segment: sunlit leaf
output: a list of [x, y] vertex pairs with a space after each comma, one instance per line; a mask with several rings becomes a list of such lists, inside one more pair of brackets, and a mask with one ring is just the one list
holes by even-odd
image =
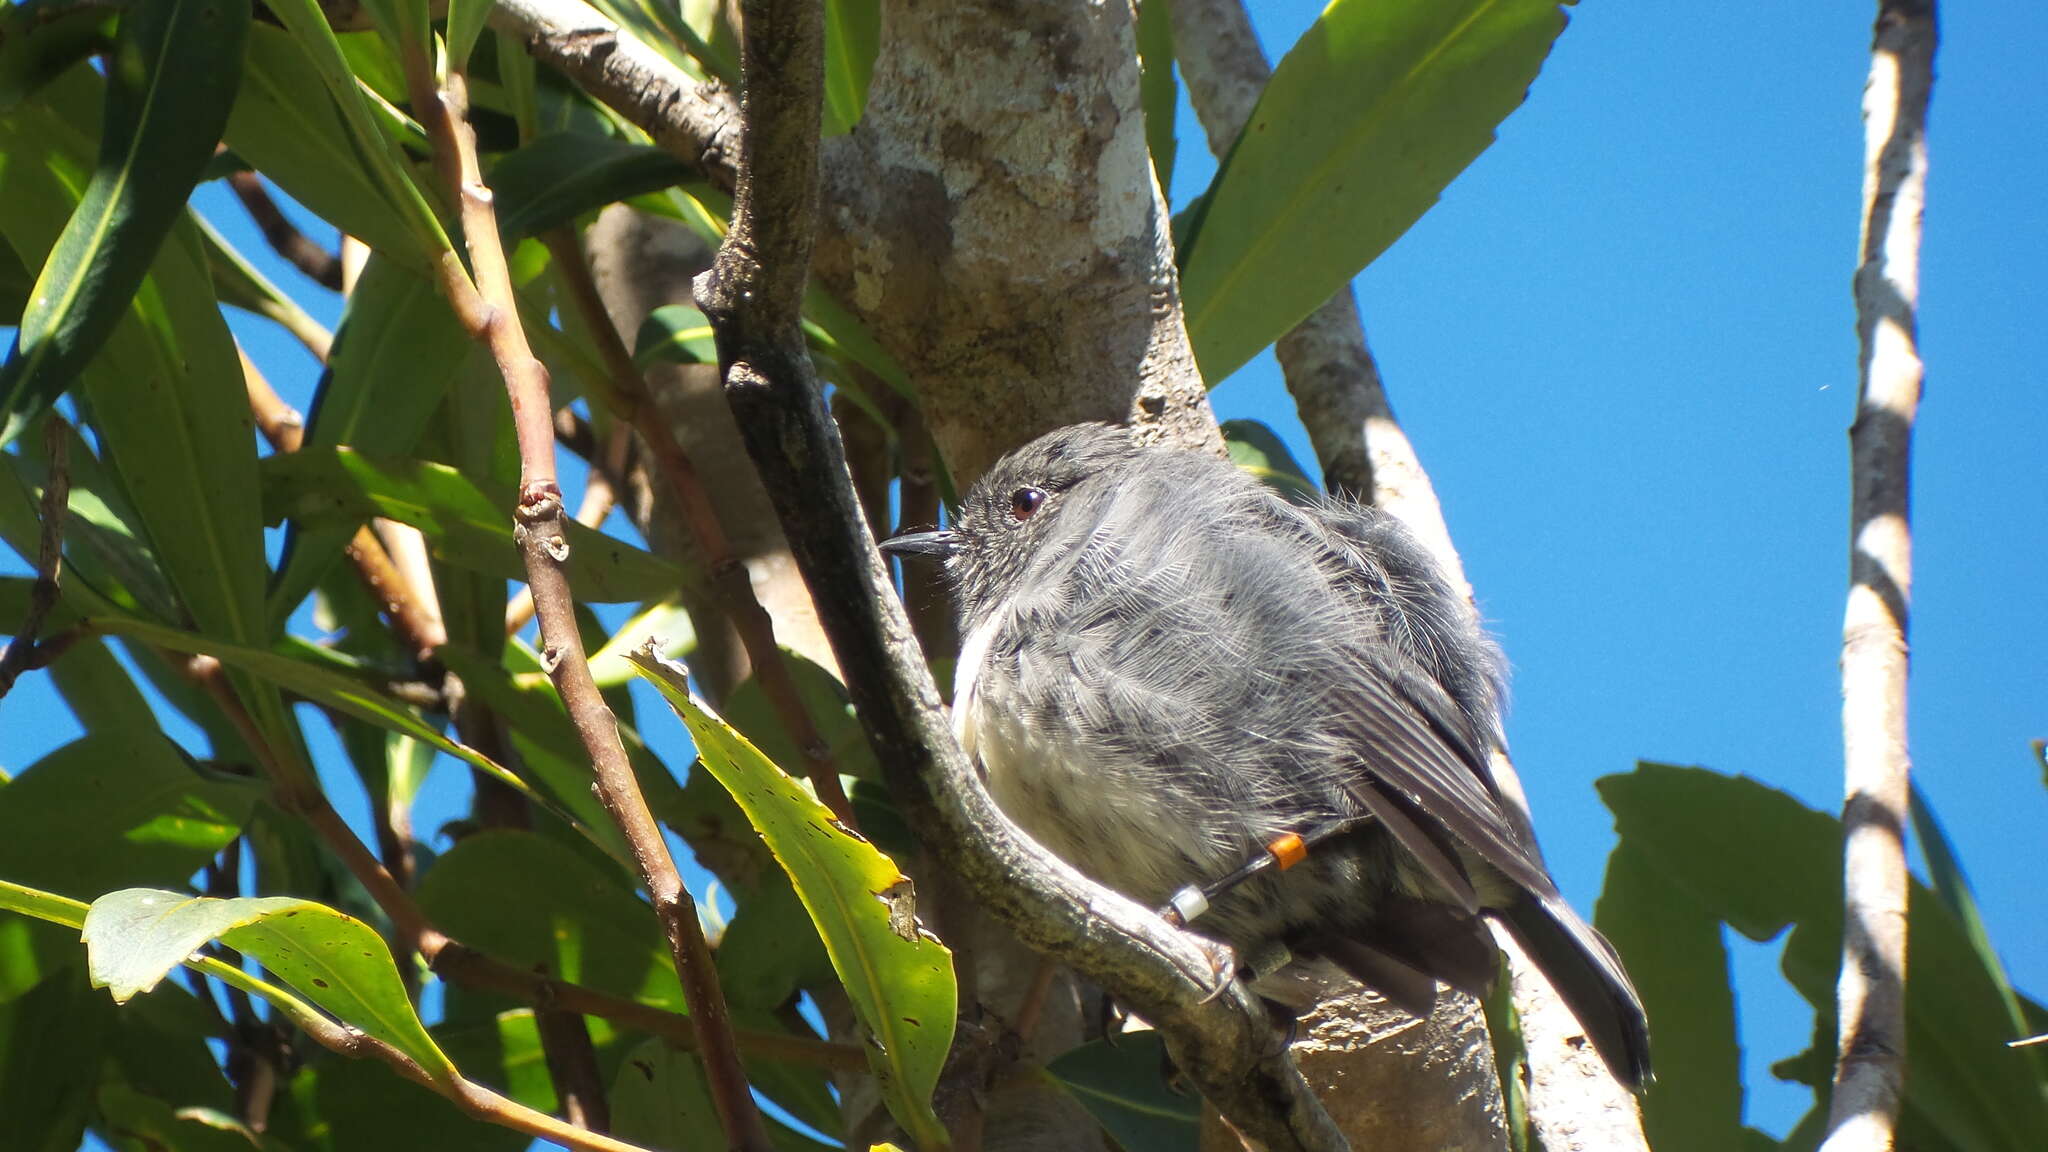
[[425, 274], [431, 266], [433, 251], [390, 191], [358, 157], [358, 144], [336, 107], [331, 89], [315, 70], [314, 51], [285, 30], [259, 23], [251, 30], [246, 78], [225, 132], [228, 142], [265, 176], [322, 219], [390, 258]]
[[[269, 456], [261, 464], [266, 515], [274, 522], [289, 517], [307, 521], [338, 520], [352, 525], [377, 515], [415, 526], [426, 536], [435, 555], [447, 563], [509, 579], [523, 579], [525, 572], [512, 531], [510, 492], [490, 496], [455, 469], [421, 460], [370, 456], [347, 449], [308, 448], [292, 454]], [[569, 577], [579, 599], [596, 602], [640, 601], [660, 598], [683, 586], [686, 573], [675, 564], [571, 521], [567, 533]]]
[[8, 442], [40, 411], [71, 385], [111, 331], [130, 311], [130, 304], [219, 138], [236, 91], [250, 18], [250, 0], [151, 0], [128, 7], [121, 17], [107, 69], [108, 83], [97, 158], [90, 181], [45, 261], [22, 319], [14, 348], [0, 369], [0, 446]]
[[1435, 202], [1442, 189], [1492, 142], [1495, 127], [1520, 104], [1566, 20], [1556, 0], [1435, 0], [1391, 4], [1380, 0], [1334, 0], [1277, 67], [1241, 136], [1219, 168], [1194, 232], [1181, 250], [1181, 290], [1189, 336], [1206, 381], [1217, 384], [1312, 311], [1388, 247]]
[[1231, 460], [1240, 468], [1292, 499], [1312, 498], [1319, 495], [1319, 489], [1273, 430], [1263, 423], [1252, 420], [1232, 420], [1223, 422], [1222, 430]]
[[945, 1142], [929, 1100], [953, 1037], [956, 992], [949, 951], [917, 924], [909, 882], [885, 855], [835, 822], [822, 803], [690, 696], [682, 668], [647, 656], [636, 663], [683, 719], [697, 745], [701, 763], [731, 793], [788, 874], [825, 943], [826, 950], [869, 1039], [870, 1064], [892, 1116], [922, 1142]]
[[270, 974], [341, 1021], [404, 1052], [437, 1078], [453, 1078], [457, 1072], [415, 1015], [387, 946], [374, 928], [316, 902], [290, 897], [247, 897], [223, 900], [133, 887], [94, 900], [83, 927], [93, 983], [108, 988], [118, 1003], [149, 989], [208, 941], [216, 939], [262, 963]]

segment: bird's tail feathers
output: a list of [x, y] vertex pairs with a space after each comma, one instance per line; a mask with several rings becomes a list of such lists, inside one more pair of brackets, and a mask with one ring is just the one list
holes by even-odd
[[1508, 927], [1560, 995], [1616, 1077], [1632, 1088], [1643, 1087], [1650, 1078], [1648, 1029], [1644, 1008], [1612, 945], [1556, 894], [1543, 896], [1525, 892], [1502, 915]]

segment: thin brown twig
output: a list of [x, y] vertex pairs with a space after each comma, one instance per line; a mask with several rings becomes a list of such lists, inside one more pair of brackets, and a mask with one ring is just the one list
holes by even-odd
[[579, 1014], [555, 1008], [543, 1008], [536, 1011], [535, 1020], [541, 1043], [545, 1064], [556, 1091], [564, 1117], [579, 1127], [599, 1132], [608, 1131], [611, 1123], [608, 1102], [594, 1047], [585, 1019]]
[[[608, 1019], [622, 1026], [648, 1032], [687, 1050], [698, 1050], [698, 1025], [689, 1017], [512, 966], [460, 943], [432, 926], [410, 894], [404, 890], [334, 810], [321, 792], [293, 786], [293, 775], [278, 762], [228, 684], [220, 663], [212, 657], [194, 656], [185, 661], [186, 673], [216, 700], [279, 790], [279, 803], [308, 822], [401, 933], [417, 941], [417, 949], [437, 975], [472, 988], [497, 992], [536, 1007], [545, 1005]], [[750, 1056], [830, 1068], [864, 1068], [865, 1056], [854, 1046], [771, 1032], [733, 1031]]]
[[1841, 658], [1845, 778], [1843, 871], [1845, 904], [1842, 963], [1837, 986], [1838, 1049], [1825, 1152], [1880, 1152], [1893, 1148], [1905, 1081], [1908, 872], [1904, 841], [1910, 790], [1907, 716], [1912, 545], [1909, 507], [1911, 439], [1925, 371], [1916, 346], [1920, 240], [1928, 170], [1926, 123], [1938, 36], [1935, 0], [1880, 0], [1874, 28], [1871, 68], [1864, 95], [1865, 154], [1860, 262], [1853, 279], [1860, 349], [1858, 406], [1851, 430], [1851, 555]]
[[805, 760], [805, 774], [819, 798], [842, 824], [856, 828], [853, 813], [840, 781], [838, 765], [807, 710], [774, 635], [774, 621], [755, 595], [751, 575], [732, 549], [722, 522], [695, 466], [648, 393], [642, 377], [604, 306], [575, 233], [555, 228], [542, 236], [610, 375], [609, 396], [617, 417], [639, 431], [709, 571], [712, 589], [743, 643], [758, 684]]
[[44, 430], [47, 468], [40, 510], [41, 519], [36, 574], [23, 620], [4, 651], [0, 651], [0, 698], [5, 698], [22, 672], [31, 667], [38, 650], [38, 639], [44, 620], [57, 603], [62, 562], [62, 542], [69, 501], [68, 424], [52, 416], [46, 419]]
[[[368, 526], [360, 526], [343, 551], [408, 654], [423, 664], [433, 660], [433, 653], [448, 641], [445, 629], [398, 570], [381, 541]], [[249, 403], [259, 430], [276, 453], [296, 452], [303, 444], [305, 433], [304, 417], [277, 393], [246, 353], [238, 347]]]
[[273, 250], [305, 275], [327, 289], [338, 291], [343, 287], [342, 263], [339, 256], [311, 240], [290, 221], [255, 172], [243, 170], [229, 173], [228, 183]]
[[451, 67], [438, 89], [420, 44], [408, 43], [401, 54], [413, 110], [427, 125], [438, 175], [458, 207], [475, 277], [472, 282], [449, 253], [441, 262], [443, 288], [470, 335], [488, 346], [506, 384], [522, 464], [514, 527], [541, 629], [543, 663], [590, 758], [598, 797], [622, 832], [666, 934], [697, 1035], [698, 1051], [728, 1143], [747, 1152], [766, 1152], [771, 1143], [739, 1061], [727, 1007], [692, 897], [683, 885], [657, 823], [649, 811], [623, 747], [615, 719], [592, 678], [576, 622], [573, 596], [564, 566], [567, 555], [566, 516], [555, 467], [553, 414], [547, 370], [532, 353], [519, 319], [517, 301], [497, 227], [492, 193], [483, 179], [468, 111], [467, 81], [461, 69]]

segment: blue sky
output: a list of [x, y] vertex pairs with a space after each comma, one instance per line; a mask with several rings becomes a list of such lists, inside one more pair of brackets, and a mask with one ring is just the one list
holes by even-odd
[[[1847, 561], [1847, 427], [1854, 409], [1857, 352], [1849, 280], [1856, 257], [1862, 139], [1859, 112], [1874, 4], [1694, 3], [1580, 3], [1526, 104], [1428, 215], [1356, 281], [1358, 300], [1394, 405], [1433, 478], [1479, 601], [1515, 669], [1509, 735], [1554, 869], [1573, 902], [1590, 909], [1613, 837], [1591, 782], [1646, 757], [1752, 775], [1829, 812], [1840, 806], [1839, 647]], [[1918, 779], [1957, 842], [2011, 975], [2024, 992], [2048, 994], [2048, 926], [2039, 897], [2048, 797], [2026, 742], [2048, 737], [2048, 415], [2039, 270], [2048, 259], [2047, 11], [2037, 5], [1947, 5], [1932, 112], [1921, 331], [1928, 376], [1915, 442], [1911, 742]], [[1776, 948], [1736, 944], [1752, 1123], [1781, 1132], [1806, 1108], [1806, 1090], [1770, 1081], [1768, 1063], [1805, 1048], [1811, 1016], [1776, 974]], [[1219, 416], [1266, 418], [1312, 460], [1269, 355], [1214, 390]], [[1315, 15], [1310, 6], [1254, 1], [1254, 21], [1275, 60]], [[1197, 193], [1209, 177], [1184, 131], [1175, 203]]]
[[[1357, 281], [1358, 298], [1396, 409], [1431, 472], [1484, 613], [1515, 666], [1510, 735], [1555, 872], [1574, 903], [1590, 910], [1613, 836], [1591, 782], [1647, 757], [1753, 775], [1827, 811], [1840, 803], [1838, 652], [1846, 566], [1847, 427], [1854, 404], [1856, 351], [1848, 283], [1855, 255], [1870, 4], [1605, 2], [1581, 4], [1526, 104], [1430, 214]], [[2048, 994], [2048, 925], [2038, 897], [2048, 799], [2026, 741], [2048, 737], [2048, 488], [2039, 269], [2048, 267], [2046, 10], [2033, 4], [1950, 6], [1935, 97], [1921, 327], [1929, 380], [1916, 438], [1912, 746], [1919, 780], [1958, 843], [1995, 940], [2022, 990]], [[1771, 1083], [1767, 1065], [1804, 1047], [1810, 1018], [1777, 976], [1774, 947], [1736, 947], [1753, 1123], [1781, 1132], [1805, 1109], [1805, 1090]], [[0, 708], [0, 767], [16, 772], [77, 730], [42, 678], [30, 676]], [[1218, 415], [1264, 419], [1312, 460], [1269, 355], [1216, 388]], [[303, 405], [311, 382], [311, 361], [260, 323], [235, 325], [273, 381]], [[1310, 4], [1253, 3], [1255, 20], [1275, 60], [1315, 15]], [[201, 203], [278, 282], [295, 289], [217, 186]], [[1184, 105], [1175, 204], [1200, 191], [1212, 169]], [[418, 828], [431, 832], [467, 803], [458, 773], [442, 770], [424, 798]], [[648, 700], [641, 720], [679, 766], [681, 740]]]

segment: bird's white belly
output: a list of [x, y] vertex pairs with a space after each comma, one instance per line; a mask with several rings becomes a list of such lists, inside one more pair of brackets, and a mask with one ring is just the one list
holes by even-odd
[[977, 690], [998, 625], [992, 621], [977, 626], [963, 642], [955, 679], [952, 725], [965, 751], [980, 764], [989, 791], [1005, 815], [1033, 838], [1078, 869], [1136, 899], [1157, 903], [1190, 880], [1187, 856], [1172, 843], [1188, 830], [1164, 827], [1150, 788], [1095, 761], [1076, 732], [1032, 724], [1026, 715], [991, 704]]

